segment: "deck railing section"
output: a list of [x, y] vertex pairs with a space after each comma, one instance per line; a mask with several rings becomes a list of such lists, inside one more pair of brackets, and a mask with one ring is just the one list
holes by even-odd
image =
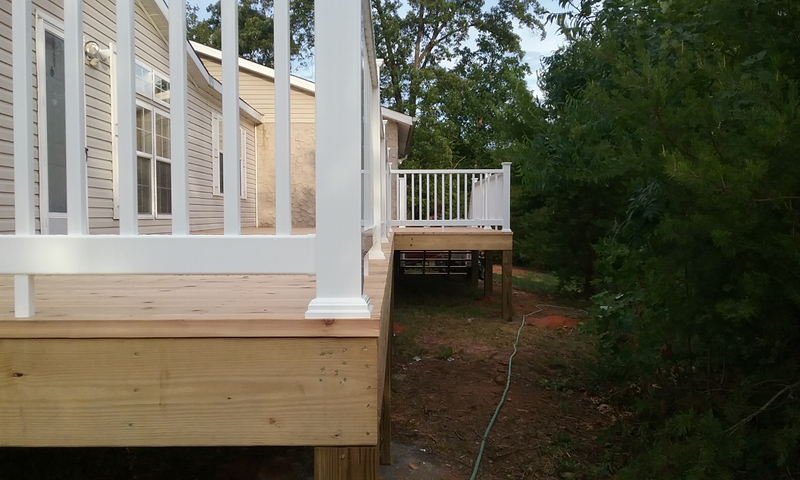
[[396, 196], [396, 211], [391, 225], [403, 227], [443, 227], [450, 226], [497, 227], [510, 231], [510, 163], [503, 163], [503, 169], [408, 170], [391, 170]]
[[116, 93], [118, 124], [119, 235], [89, 235], [85, 146], [85, 70], [83, 0], [64, 0], [64, 27], [67, 127], [67, 235], [41, 235], [36, 232], [34, 132], [35, 108], [32, 84], [33, 45], [32, 0], [13, 0], [13, 35], [15, 235], [0, 235], [0, 274], [15, 274], [15, 316], [32, 317], [35, 313], [34, 275], [77, 274], [316, 274], [317, 293], [305, 316], [309, 318], [369, 318], [372, 306], [362, 292], [361, 215], [362, 198], [360, 157], [363, 151], [370, 163], [379, 161], [361, 143], [364, 122], [380, 122], [380, 116], [367, 117], [361, 79], [366, 68], [376, 73], [373, 47], [362, 48], [365, 37], [371, 39], [371, 20], [365, 18], [370, 0], [317, 0], [315, 11], [316, 53], [316, 213], [316, 235], [291, 235], [291, 182], [289, 132], [289, 0], [275, 0], [276, 116], [276, 177], [277, 235], [241, 235], [239, 147], [240, 100], [238, 93], [238, 1], [221, 2], [223, 85], [214, 84], [222, 93], [223, 115], [224, 235], [190, 235], [188, 185], [187, 93], [188, 89], [185, 4], [181, 1], [158, 3], [169, 23], [172, 137], [172, 235], [138, 235], [135, 138], [135, 0], [116, 0]]

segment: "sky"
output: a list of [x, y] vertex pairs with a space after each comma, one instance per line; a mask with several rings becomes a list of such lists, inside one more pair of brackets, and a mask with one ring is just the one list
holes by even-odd
[[[550, 23], [546, 28], [546, 36], [543, 40], [539, 32], [535, 33], [527, 29], [517, 27], [516, 30], [521, 39], [522, 48], [525, 52], [525, 61], [529, 64], [532, 73], [526, 79], [529, 88], [536, 95], [542, 95], [537, 85], [538, 73], [542, 66], [542, 59], [552, 53], [565, 43], [565, 39], [556, 31], [557, 27]], [[304, 68], [297, 66], [293, 66], [293, 74], [313, 81], [313, 66]], [[539, 0], [541, 5], [549, 11], [562, 11], [558, 4], [558, 0]], [[191, 4], [199, 6], [201, 17], [206, 13], [206, 7], [216, 0], [188, 0]], [[497, 0], [487, 0], [487, 5], [495, 4]]]

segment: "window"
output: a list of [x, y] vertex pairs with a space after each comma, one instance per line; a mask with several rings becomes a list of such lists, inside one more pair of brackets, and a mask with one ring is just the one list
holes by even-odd
[[167, 113], [155, 109], [149, 105], [138, 102], [136, 109], [137, 177], [138, 209], [139, 214], [151, 216], [155, 213], [157, 218], [171, 215], [171, 136], [170, 119]]
[[135, 70], [135, 86], [137, 94], [147, 99], [152, 100], [165, 106], [168, 106], [170, 102], [170, 83], [168, 78], [157, 71], [136, 61]]
[[[224, 195], [224, 166], [222, 117], [218, 114], [212, 114], [212, 161], [213, 195]], [[247, 165], [246, 160], [247, 132], [244, 128], [240, 128], [239, 155], [240, 179], [240, 199], [247, 199]]]

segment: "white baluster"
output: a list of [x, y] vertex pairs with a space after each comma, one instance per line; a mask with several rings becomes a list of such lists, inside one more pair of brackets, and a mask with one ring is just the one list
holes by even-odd
[[117, 55], [115, 60], [116, 76], [117, 121], [118, 135], [117, 146], [119, 198], [119, 223], [121, 235], [138, 235], [137, 174], [135, 126], [135, 19], [134, 0], [118, 0], [116, 5], [117, 31]]
[[[172, 235], [190, 235], [188, 169], [188, 92], [187, 81], [188, 77], [186, 43], [186, 10], [184, 1], [171, 1], [169, 5], [169, 18], [170, 96], [171, 120], [170, 124], [171, 140]], [[135, 17], [131, 11], [131, 17]]]
[[[12, 22], [13, 98], [13, 110], [15, 233], [15, 235], [36, 235], [34, 180], [35, 176], [34, 165], [34, 149], [33, 116], [34, 108], [32, 82], [32, 71], [33, 33], [31, 27], [32, 11], [31, 0], [17, 0], [12, 3], [12, 19], [24, 19]], [[35, 298], [34, 275], [16, 275], [14, 278], [15, 318], [29, 318], [35, 314]]]
[[65, 78], [65, 110], [70, 113], [65, 132], [66, 140], [67, 215], [69, 235], [87, 235], [88, 231], [87, 188], [87, 157], [85, 131], [85, 93], [83, 14], [83, 0], [64, 0], [64, 25], [65, 29], [64, 52]]
[[238, 25], [238, 2], [229, 0], [221, 2], [222, 41], [223, 135], [224, 207], [224, 234], [229, 235], [239, 235], [241, 231], [240, 196], [239, 139], [239, 91], [238, 48], [239, 44]]
[[274, 37], [275, 89], [275, 158], [276, 184], [275, 188], [276, 218], [276, 234], [281, 235], [290, 235], [292, 227], [291, 154], [290, 51], [290, 0], [275, 0], [274, 9]]

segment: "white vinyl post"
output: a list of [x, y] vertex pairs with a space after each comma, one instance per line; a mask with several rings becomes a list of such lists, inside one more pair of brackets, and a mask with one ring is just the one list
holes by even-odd
[[503, 231], [511, 231], [510, 220], [510, 204], [511, 182], [511, 162], [502, 162], [503, 176], [503, 207], [502, 211], [503, 215]]
[[117, 150], [119, 181], [119, 214], [121, 235], [138, 235], [137, 179], [135, 117], [135, 104], [136, 100], [135, 87], [135, 0], [117, 0], [116, 8], [117, 28], [117, 57], [115, 61], [117, 86], [116, 87], [118, 133]]
[[66, 166], [68, 235], [84, 235], [88, 234], [87, 217], [87, 160], [85, 130], [85, 92], [83, 16], [83, 0], [64, 0], [64, 25], [65, 29], [64, 50], [65, 78], [65, 109], [69, 116], [66, 126]]
[[[169, 2], [169, 48], [170, 70], [171, 144], [172, 225], [172, 235], [190, 235], [189, 207], [188, 176], [188, 79], [186, 41], [186, 10], [185, 1], [181, 0]], [[239, 194], [238, 187], [235, 193]]]
[[362, 0], [317, 0], [315, 4], [316, 94], [316, 257], [317, 264], [316, 298], [312, 300], [306, 313], [306, 318], [370, 318], [372, 307], [369, 298], [362, 295], [361, 213], [360, 162], [361, 154], [362, 90], [361, 86], [362, 58], [361, 54], [362, 22]]
[[274, 13], [275, 113], [275, 161], [276, 181], [275, 192], [276, 214], [276, 235], [291, 235], [292, 223], [291, 135], [290, 72], [290, 0], [275, 0]]
[[238, 2], [231, 0], [221, 1], [222, 47], [222, 70], [223, 136], [224, 208], [224, 235], [240, 235], [241, 231], [240, 196], [239, 137], [239, 91], [238, 48], [239, 44], [238, 27]]
[[[371, 157], [372, 187], [371, 191], [372, 195], [373, 225], [373, 246], [368, 254], [370, 259], [382, 260], [386, 258], [382, 250], [381, 243], [384, 220], [382, 212], [382, 191], [384, 162], [382, 162], [381, 147], [382, 143], [381, 139], [382, 121], [380, 98], [380, 85], [378, 80], [373, 82], [370, 74], [369, 78], [370, 96], [371, 104], [364, 106], [371, 111], [370, 119]], [[375, 66], [377, 70], [377, 78], [380, 78], [380, 71], [383, 61], [378, 59]]]
[[380, 144], [381, 152], [381, 165], [384, 182], [381, 188], [381, 199], [383, 210], [383, 221], [381, 241], [384, 243], [389, 243], [389, 232], [391, 224], [391, 180], [392, 176], [391, 171], [391, 165], [388, 161], [388, 154], [386, 144], [386, 120], [381, 120], [381, 140]]
[[[34, 166], [34, 146], [33, 117], [34, 107], [32, 83], [33, 52], [32, 9], [30, 0], [12, 1], [12, 18], [17, 20], [12, 23], [13, 96], [14, 184], [15, 218], [15, 234], [21, 236], [36, 235], [34, 182], [35, 175]], [[35, 300], [34, 275], [14, 275], [15, 307], [15, 318], [29, 318], [35, 314]], [[14, 251], [5, 253], [13, 255]]]

